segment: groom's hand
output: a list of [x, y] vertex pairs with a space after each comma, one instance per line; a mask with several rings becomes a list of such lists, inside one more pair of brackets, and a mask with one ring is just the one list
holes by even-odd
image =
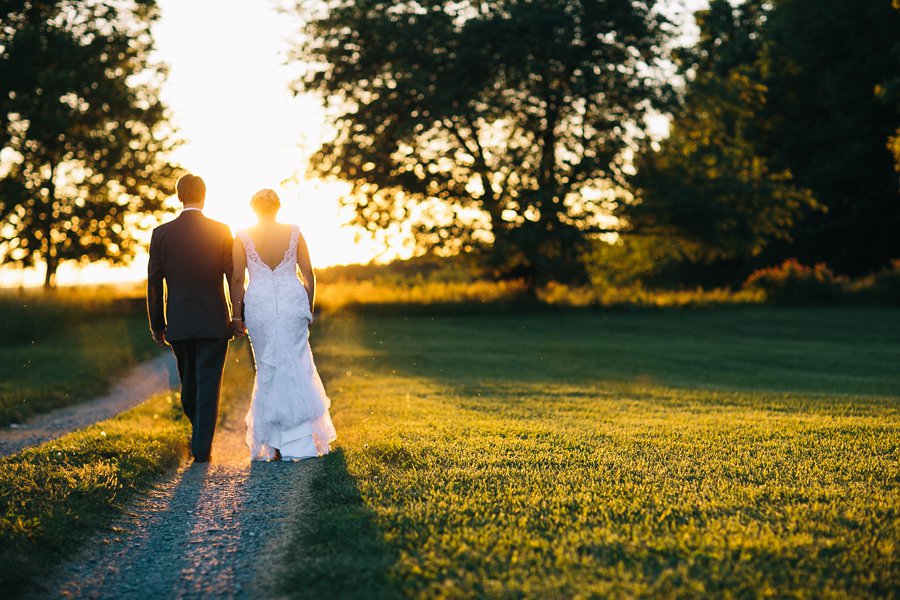
[[247, 329], [242, 319], [233, 319], [231, 324], [233, 333], [236, 338], [242, 337], [247, 334]]
[[152, 331], [152, 337], [155, 343], [162, 347], [169, 345], [166, 339], [165, 330], [159, 331]]

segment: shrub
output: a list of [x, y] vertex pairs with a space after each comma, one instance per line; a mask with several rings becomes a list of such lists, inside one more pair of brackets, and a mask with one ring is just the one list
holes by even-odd
[[835, 276], [823, 262], [812, 267], [801, 264], [795, 259], [788, 259], [779, 265], [758, 270], [751, 274], [744, 283], [744, 289], [764, 292], [767, 301], [779, 304], [801, 304], [830, 303], [843, 299], [843, 280]]
[[852, 289], [855, 298], [868, 303], [900, 305], [900, 259], [894, 259], [889, 265], [878, 272], [856, 282]]

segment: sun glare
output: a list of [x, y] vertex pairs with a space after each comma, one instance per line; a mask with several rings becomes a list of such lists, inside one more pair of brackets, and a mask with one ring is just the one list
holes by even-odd
[[[306, 237], [315, 266], [368, 261], [379, 251], [371, 244], [357, 243], [354, 229], [343, 226], [350, 217], [340, 205], [339, 197], [348, 190], [346, 185], [304, 179], [308, 156], [320, 143], [325, 118], [319, 102], [315, 98], [291, 95], [288, 84], [300, 75], [300, 66], [286, 64], [286, 51], [300, 27], [297, 20], [268, 3], [254, 4], [251, 11], [241, 2], [161, 0], [162, 19], [155, 31], [159, 58], [171, 66], [163, 97], [175, 112], [175, 121], [187, 142], [175, 155], [178, 162], [207, 182], [206, 214], [229, 225], [234, 232], [256, 222], [248, 202], [255, 192], [263, 188], [275, 189], [282, 201], [280, 220], [298, 224]], [[197, 44], [193, 31], [201, 22], [204, 29], [203, 44]], [[172, 208], [178, 208], [178, 200], [172, 199]]]
[[[347, 184], [306, 180], [304, 175], [310, 153], [321, 143], [324, 127], [324, 115], [318, 99], [290, 94], [289, 86], [303, 67], [286, 64], [286, 52], [300, 27], [295, 18], [267, 2], [249, 4], [232, 0], [160, 0], [161, 18], [154, 28], [156, 59], [169, 65], [169, 76], [161, 92], [184, 144], [175, 151], [174, 160], [192, 173], [202, 176], [207, 185], [206, 215], [230, 225], [232, 232], [256, 223], [248, 201], [257, 190], [271, 187], [283, 201], [279, 220], [299, 225], [308, 243], [313, 263], [317, 267], [368, 261], [385, 251], [383, 246], [367, 240], [358, 241], [356, 229], [342, 226], [352, 217], [340, 206], [339, 197], [347, 191]], [[102, 263], [79, 267], [63, 263], [56, 278], [61, 285], [71, 285], [142, 280], [146, 274], [147, 253], [140, 253], [130, 266], [112, 268]], [[44, 268], [0, 270], [0, 285], [40, 285]], [[167, 205], [173, 210], [163, 221], [176, 217], [180, 205], [173, 196]], [[384, 257], [400, 255], [397, 248]]]

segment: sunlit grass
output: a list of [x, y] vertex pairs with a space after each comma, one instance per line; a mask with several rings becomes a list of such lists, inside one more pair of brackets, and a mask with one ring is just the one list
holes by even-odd
[[[9, 598], [51, 574], [58, 563], [74, 556], [74, 551], [97, 531], [108, 526], [138, 494], [145, 492], [167, 472], [171, 471], [187, 457], [190, 426], [182, 411], [177, 392], [157, 395], [149, 401], [116, 417], [48, 443], [0, 460], [0, 589]], [[233, 411], [245, 409], [253, 382], [246, 340], [232, 345], [224, 378], [219, 417], [220, 424], [230, 418]]]
[[735, 291], [725, 288], [706, 289], [700, 288], [684, 290], [652, 290], [639, 286], [620, 288], [606, 287], [572, 286], [552, 283], [538, 291], [538, 298], [548, 305], [581, 307], [590, 306], [674, 307], [731, 305], [736, 304], [762, 304], [765, 300], [765, 294], [756, 290], [743, 290]]
[[900, 488], [900, 314], [889, 310], [780, 310], [753, 309], [479, 317], [358, 318], [335, 316], [314, 332], [316, 356], [332, 397], [341, 450], [315, 467], [311, 496], [289, 557], [281, 591], [295, 597], [674, 597], [791, 597], [824, 598], [891, 597], [899, 586]]
[[507, 303], [521, 301], [526, 295], [526, 287], [520, 282], [497, 282], [485, 281], [463, 282], [417, 281], [413, 279], [406, 284], [399, 282], [359, 281], [337, 281], [320, 286], [317, 292], [317, 300], [322, 307], [330, 311], [334, 311], [342, 308], [375, 305], [402, 304], [408, 309], [412, 305], [464, 305], [494, 303]]
[[766, 299], [762, 292], [751, 290], [732, 291], [728, 289], [650, 290], [638, 286], [629, 288], [598, 288], [551, 284], [531, 292], [522, 281], [438, 281], [418, 280], [413, 278], [406, 282], [400, 280], [384, 281], [333, 281], [319, 287], [318, 300], [320, 307], [330, 311], [345, 308], [378, 308], [390, 305], [403, 305], [397, 312], [418, 311], [422, 306], [432, 310], [451, 308], [471, 310], [479, 305], [492, 309], [508, 307], [514, 308], [533, 307], [540, 305], [563, 307], [605, 307], [618, 306], [641, 307], [670, 307], [760, 304]]
[[87, 536], [110, 521], [134, 494], [145, 489], [163, 473], [185, 457], [188, 426], [177, 400], [170, 394], [164, 394], [119, 416], [46, 444], [0, 460], [0, 589], [11, 595], [37, 577], [50, 573], [53, 565], [66, 557]]
[[105, 393], [113, 383], [130, 368], [160, 351], [150, 340], [145, 316], [128, 314], [116, 316], [98, 316], [86, 317], [83, 322], [63, 329], [55, 336], [43, 336], [34, 341], [10, 345], [0, 345], [0, 425], [26, 419], [30, 416], [55, 408], [85, 401]]

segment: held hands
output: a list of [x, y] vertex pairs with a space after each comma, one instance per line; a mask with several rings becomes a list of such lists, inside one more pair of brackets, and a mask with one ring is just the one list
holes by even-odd
[[151, 331], [152, 338], [155, 343], [161, 347], [165, 347], [169, 345], [168, 341], [166, 339], [165, 330], [158, 331]]
[[235, 337], [238, 338], [242, 337], [247, 334], [247, 329], [242, 318], [236, 317], [232, 319], [231, 324], [232, 331]]

